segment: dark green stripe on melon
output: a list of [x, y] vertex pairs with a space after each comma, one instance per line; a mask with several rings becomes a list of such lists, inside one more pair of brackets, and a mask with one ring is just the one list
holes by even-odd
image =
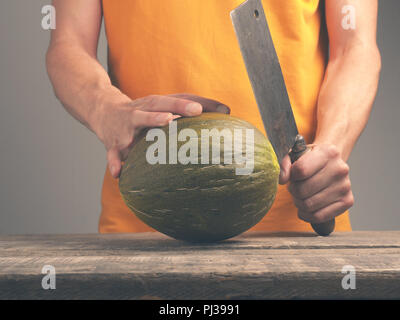
[[[209, 242], [223, 240], [237, 235], [249, 229], [261, 220], [269, 210], [275, 198], [278, 183], [279, 167], [276, 156], [271, 145], [264, 135], [251, 124], [235, 117], [214, 113], [205, 113], [200, 116], [192, 118], [181, 118], [177, 120], [178, 131], [185, 128], [194, 129], [200, 138], [201, 129], [230, 129], [233, 135], [233, 129], [254, 129], [254, 171], [248, 175], [236, 175], [235, 168], [244, 166], [236, 164], [234, 160], [232, 164], [201, 164], [200, 140], [199, 142], [199, 164], [168, 164], [168, 155], [166, 164], [149, 164], [146, 159], [147, 148], [155, 142], [141, 138], [131, 150], [123, 167], [119, 182], [120, 192], [127, 206], [144, 222], [158, 231], [177, 239], [195, 242]], [[245, 132], [243, 134], [242, 150], [246, 150]], [[167, 152], [169, 127], [162, 128], [167, 137]], [[223, 138], [221, 144], [221, 163], [223, 160]], [[178, 149], [185, 143], [178, 141]], [[210, 159], [211, 157], [211, 139], [210, 141]]]

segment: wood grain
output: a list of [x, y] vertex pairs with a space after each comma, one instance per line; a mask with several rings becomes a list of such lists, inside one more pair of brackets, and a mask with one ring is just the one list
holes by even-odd
[[[158, 233], [91, 235], [22, 235], [0, 236], [0, 299], [146, 299], [150, 297], [164, 299], [262, 299], [355, 298], [400, 299], [400, 231], [380, 232], [343, 232], [337, 232], [328, 237], [319, 237], [309, 233], [287, 233], [283, 234], [257, 233], [247, 233], [222, 243], [197, 245], [174, 240]], [[53, 265], [56, 270], [56, 290], [43, 290], [41, 286], [43, 276], [41, 272], [43, 265]], [[342, 269], [344, 265], [353, 265], [356, 271], [356, 290], [344, 290], [341, 285], [343, 276]]]

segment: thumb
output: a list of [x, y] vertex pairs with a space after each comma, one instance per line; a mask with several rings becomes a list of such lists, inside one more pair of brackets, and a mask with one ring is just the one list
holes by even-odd
[[118, 178], [120, 174], [121, 168], [121, 163], [120, 152], [115, 148], [111, 148], [107, 153], [107, 155], [108, 167], [113, 178]]
[[279, 184], [283, 185], [287, 183], [289, 183], [288, 182], [290, 178], [291, 162], [288, 154], [282, 160], [280, 164], [280, 169], [281, 167], [279, 178]]

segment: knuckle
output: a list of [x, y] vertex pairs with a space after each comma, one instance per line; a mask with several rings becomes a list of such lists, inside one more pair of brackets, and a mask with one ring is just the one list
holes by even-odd
[[347, 208], [345, 209], [347, 209], [353, 206], [354, 204], [354, 197], [352, 193], [350, 193], [344, 200], [343, 202], [345, 207]]
[[339, 175], [344, 176], [348, 175], [350, 170], [349, 165], [344, 162], [342, 162], [339, 166], [338, 173]]
[[335, 178], [339, 178], [348, 176], [349, 174], [349, 167], [345, 162], [341, 161], [337, 162], [336, 161], [333, 165], [333, 174]]
[[305, 178], [307, 173], [305, 165], [299, 163], [292, 169], [294, 169], [294, 173], [295, 177], [300, 179]]
[[351, 184], [350, 179], [346, 179], [343, 184], [341, 188], [341, 192], [343, 196], [344, 195], [348, 194], [351, 190]]
[[131, 113], [132, 125], [134, 129], [138, 128], [143, 121], [143, 119], [146, 120], [146, 115], [149, 113], [145, 112], [144, 112], [138, 109], [133, 109]]
[[340, 153], [338, 149], [335, 145], [328, 145], [326, 149], [326, 151], [329, 157], [332, 158], [338, 157]]
[[149, 106], [154, 107], [158, 102], [160, 98], [160, 96], [158, 95], [150, 95], [146, 97], [146, 102]]
[[131, 115], [133, 119], [137, 118], [140, 113], [138, 109], [132, 109], [131, 114]]
[[315, 202], [314, 199], [310, 198], [306, 198], [308, 199], [303, 200], [303, 204], [305, 209], [309, 212], [315, 211], [314, 210], [315, 206]]

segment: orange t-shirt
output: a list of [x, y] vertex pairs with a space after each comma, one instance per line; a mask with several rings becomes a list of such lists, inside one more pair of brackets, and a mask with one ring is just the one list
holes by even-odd
[[[232, 115], [248, 121], [265, 133], [264, 129], [230, 18], [230, 12], [244, 1], [242, 0], [103, 0], [103, 7], [109, 50], [109, 72], [113, 82], [121, 91], [133, 99], [153, 94], [163, 95], [175, 93], [190, 93], [220, 101], [230, 107]], [[316, 113], [317, 99], [326, 66], [327, 38], [324, 26], [322, 4], [319, 0], [262, 0], [283, 73], [294, 114], [300, 132], [309, 142], [313, 142], [316, 126]], [[102, 210], [99, 223], [99, 233], [122, 232], [141, 232], [153, 230], [138, 219], [125, 204], [119, 192], [118, 181], [111, 177], [110, 172], [106, 170], [102, 192]], [[268, 213], [252, 230], [263, 231], [312, 231], [310, 225], [298, 219], [297, 212], [286, 186], [279, 186], [275, 202]], [[351, 231], [348, 212], [336, 218], [336, 231]]]

